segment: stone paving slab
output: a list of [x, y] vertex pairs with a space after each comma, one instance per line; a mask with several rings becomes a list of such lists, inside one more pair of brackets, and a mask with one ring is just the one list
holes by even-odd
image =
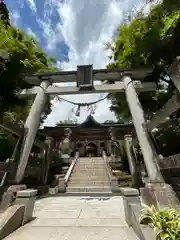
[[4, 240], [8, 240], [41, 240], [73, 240], [71, 239], [78, 240], [117, 240], [121, 239], [126, 240], [138, 240], [138, 239], [134, 234], [133, 230], [126, 227], [74, 227], [36, 227], [30, 228], [32, 227], [26, 227], [26, 229], [24, 232], [24, 228], [22, 228], [9, 236], [9, 237]]
[[79, 215], [81, 210], [79, 209], [62, 209], [60, 210], [44, 210], [38, 213], [37, 216], [39, 218], [55, 218], [53, 219], [61, 217], [62, 218], [75, 218], [77, 219]]
[[40, 219], [38, 218], [33, 221], [34, 222], [29, 223], [29, 226], [47, 227], [52, 227], [50, 226], [59, 227], [63, 227], [76, 226], [77, 219], [75, 218], [63, 218], [65, 219], [61, 218], [46, 218]]
[[76, 222], [76, 226], [81, 227], [98, 227], [96, 226], [101, 227], [122, 227], [126, 226], [125, 220], [124, 222], [122, 219], [114, 218], [115, 219], [110, 218], [106, 219], [108, 218], [99, 218], [101, 219], [95, 218], [97, 219], [90, 218], [82, 219], [84, 218], [79, 218]]
[[[6, 238], [4, 239], [13, 240], [37, 240], [51, 240], [56, 236], [59, 234], [58, 227], [28, 227], [24, 226], [13, 233]], [[63, 228], [62, 231], [63, 233]], [[67, 231], [67, 228], [66, 229]]]
[[37, 200], [36, 203], [34, 213], [35, 219], [10, 235], [10, 236], [4, 239], [7, 240], [60, 240], [100, 240], [134, 240], [138, 239], [132, 229], [129, 228], [125, 220], [123, 203], [121, 197], [102, 198], [80, 197], [50, 197], [45, 199]]
[[92, 227], [82, 227], [80, 228], [72, 228], [71, 233], [69, 236], [68, 240], [72, 239], [83, 240], [117, 240], [121, 239], [126, 240], [135, 240], [137, 239], [131, 229], [127, 228], [120, 227], [122, 228], [114, 228], [110, 227], [106, 228]]

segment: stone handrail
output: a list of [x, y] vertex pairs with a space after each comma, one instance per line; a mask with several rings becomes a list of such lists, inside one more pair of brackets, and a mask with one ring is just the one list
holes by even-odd
[[108, 161], [107, 156], [104, 150], [102, 154], [103, 158], [103, 159], [105, 163], [106, 169], [108, 173], [109, 180], [111, 181], [112, 178], [115, 177], [112, 172]]
[[65, 176], [61, 175], [58, 176], [58, 185], [54, 187], [49, 189], [49, 194], [54, 194], [52, 195], [59, 193], [57, 192], [62, 193], [66, 192], [67, 183], [68, 183], [70, 177], [76, 163], [79, 157], [79, 152], [76, 152], [74, 159], [73, 159], [71, 164]]
[[108, 175], [110, 181], [111, 187], [112, 192], [118, 192], [119, 194], [120, 189], [119, 191], [118, 181], [117, 179], [113, 174], [111, 170], [111, 168], [108, 161], [105, 151], [104, 150], [102, 154], [103, 158], [103, 159], [105, 163], [106, 168]]
[[129, 227], [132, 227], [134, 231], [140, 240], [154, 240], [156, 239], [154, 231], [148, 226], [140, 224], [141, 209], [143, 208], [140, 198], [138, 190], [133, 188], [121, 188], [121, 193], [123, 197], [123, 201], [125, 216], [126, 221]]
[[79, 158], [79, 152], [76, 152], [75, 156], [66, 174], [64, 178], [65, 182], [66, 185], [67, 183], [68, 182], [72, 172], [76, 163], [78, 158]]
[[[0, 231], [0, 240], [5, 238], [10, 234], [24, 225], [33, 219], [33, 214], [35, 199], [36, 201], [37, 190], [29, 189], [23, 190], [19, 190], [18, 192], [18, 185], [13, 187], [15, 187], [15, 188], [10, 190], [15, 190], [16, 187], [16, 195], [14, 201], [9, 204], [5, 210], [1, 212]], [[11, 194], [11, 192], [8, 193]]]

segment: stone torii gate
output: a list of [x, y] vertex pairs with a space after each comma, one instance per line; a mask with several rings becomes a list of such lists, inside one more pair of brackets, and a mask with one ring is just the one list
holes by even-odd
[[[135, 70], [129, 69], [107, 69], [93, 70], [93, 65], [85, 65], [83, 66], [77, 66], [77, 71], [72, 71], [49, 73], [39, 73], [31, 75], [25, 75], [24, 80], [36, 86], [30, 89], [26, 89], [21, 92], [21, 97], [35, 97], [35, 99], [24, 127], [27, 129], [24, 143], [21, 150], [21, 154], [15, 179], [17, 183], [20, 183], [23, 178], [28, 161], [29, 156], [37, 131], [39, 127], [40, 119], [43, 108], [46, 103], [47, 96], [80, 94], [124, 92], [129, 106], [138, 139], [143, 155], [150, 182], [164, 184], [164, 180], [161, 174], [158, 164], [158, 156], [156, 152], [149, 136], [149, 131], [156, 125], [164, 120], [164, 115], [160, 117], [158, 112], [158, 121], [153, 119], [153, 124], [150, 126], [151, 122], [147, 125], [137, 92], [154, 91], [158, 88], [155, 82], [143, 82], [144, 78], [151, 74], [153, 69], [139, 69]], [[64, 86], [60, 87], [51, 85], [54, 83], [67, 83], [76, 82], [76, 86]], [[114, 82], [113, 84], [106, 84], [96, 85], [93, 83], [97, 80], [110, 80]], [[177, 72], [177, 68], [172, 72], [176, 76], [173, 72]]]

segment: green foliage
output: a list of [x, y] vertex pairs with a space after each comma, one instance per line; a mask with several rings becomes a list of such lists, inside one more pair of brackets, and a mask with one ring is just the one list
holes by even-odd
[[[174, 90], [170, 83], [162, 84], [163, 77], [159, 75], [164, 73], [163, 65], [166, 69], [171, 64], [175, 57], [180, 55], [179, 41], [180, 37], [180, 2], [175, 0], [164, 0], [152, 6], [148, 14], [141, 12], [137, 13], [135, 17], [128, 22], [120, 26], [114, 39], [110, 42], [106, 44], [106, 48], [112, 52], [110, 57], [112, 61], [106, 68], [128, 67], [130, 68], [153, 67], [155, 70], [151, 78], [152, 81], [158, 81], [160, 84], [160, 88], [155, 92], [151, 92], [139, 93], [139, 98], [145, 113], [145, 117], [149, 120], [152, 116], [152, 114], [158, 111], [172, 95]], [[176, 119], [170, 119], [166, 124], [162, 124], [159, 128], [159, 130], [156, 134], [156, 138], [160, 146], [162, 153], [171, 155], [178, 151], [178, 147], [175, 143], [172, 147], [171, 141], [176, 138], [178, 143], [180, 139], [178, 118]], [[108, 96], [109, 100], [111, 100], [111, 109], [119, 120], [131, 118], [129, 110], [124, 93], [113, 93]]]
[[[180, 15], [179, 4], [174, 5], [173, 12], [166, 0], [162, 3], [159, 3], [152, 7], [148, 15], [139, 12], [136, 17], [129, 22], [120, 26], [115, 37], [112, 42], [107, 44], [106, 47], [112, 51], [111, 57], [114, 61], [107, 66], [108, 68], [119, 67], [127, 67], [131, 68], [146, 67], [152, 67], [160, 63], [169, 66], [175, 57], [180, 54], [179, 44], [180, 30]], [[141, 93], [139, 97], [148, 117], [152, 111], [153, 112], [160, 108], [172, 93], [170, 86], [166, 86], [166, 91], [164, 91], [153, 93]], [[119, 118], [129, 117], [130, 115], [125, 99], [124, 94], [117, 93], [109, 95], [109, 97], [112, 101], [111, 110], [115, 112], [116, 116]], [[155, 81], [158, 79], [152, 79]]]
[[159, 240], [180, 240], [180, 210], [178, 209], [168, 209], [156, 210], [156, 208], [154, 207], [148, 207], [148, 206], [142, 210], [142, 215], [140, 219], [140, 223], [143, 224], [148, 225], [152, 228], [153, 228], [156, 234], [156, 239]]
[[0, 131], [0, 161], [5, 161], [6, 159], [11, 157], [14, 147], [15, 144], [17, 140], [14, 136], [11, 135], [13, 134], [10, 134], [3, 132]]
[[164, 123], [159, 126], [158, 127], [157, 131], [153, 134], [155, 138], [159, 148], [162, 151], [160, 152], [163, 156], [167, 157], [166, 156], [174, 155], [179, 153], [179, 144], [178, 144], [180, 140], [180, 130], [179, 117], [177, 116], [173, 118]]
[[161, 61], [168, 65], [171, 63], [175, 56], [177, 56], [180, 52], [179, 48], [176, 48], [178, 42], [178, 37], [180, 36], [179, 27], [180, 16], [179, 3], [173, 10], [169, 9], [169, 5], [165, 5], [164, 1], [163, 3], [157, 4], [152, 7], [148, 15], [143, 14], [142, 12], [138, 13], [136, 17], [130, 22], [119, 27], [117, 34], [112, 44], [109, 44], [109, 48], [112, 49], [112, 56], [115, 62], [116, 66], [121, 67], [130, 67], [151, 66]]
[[0, 93], [0, 111], [3, 112], [11, 108], [22, 102], [17, 96], [19, 90], [28, 86], [23, 80], [21, 76], [22, 73], [31, 73], [41, 71], [48, 71], [49, 67], [51, 68], [54, 61], [50, 58], [44, 53], [42, 51], [36, 42], [30, 37], [15, 27], [9, 26], [6, 28], [4, 24], [0, 21], [0, 48], [6, 51], [9, 56], [9, 60], [4, 63], [0, 71], [0, 86], [1, 84]]
[[6, 26], [10, 25], [10, 23], [9, 12], [5, 3], [1, 0], [0, 3], [0, 20], [2, 20], [5, 25]]
[[105, 120], [107, 121], [103, 122], [103, 124], [108, 124], [112, 123], [112, 124], [116, 122], [112, 120]]
[[58, 126], [65, 125], [68, 124], [66, 125], [71, 124], [77, 124], [77, 120], [75, 119], [66, 119], [68, 120], [63, 120], [57, 121], [59, 122], [55, 125]]
[[[58, 70], [55, 66], [55, 60], [51, 58], [45, 53], [42, 51], [38, 43], [33, 38], [17, 28], [11, 25], [9, 18], [9, 12], [7, 8], [6, 4], [0, 1], [0, 87], [0, 117], [4, 116], [6, 118], [10, 121], [14, 123], [24, 122], [29, 112], [32, 103], [32, 99], [20, 99], [18, 96], [19, 89], [20, 90], [31, 86], [23, 81], [22, 74], [38, 72], [46, 72]], [[1, 138], [0, 143], [0, 149], [1, 159], [7, 158], [12, 153], [11, 149], [12, 150], [17, 139], [16, 139], [6, 132], [0, 129], [0, 134]], [[43, 111], [41, 118], [42, 123], [46, 117], [51, 111], [51, 103], [49, 98]]]

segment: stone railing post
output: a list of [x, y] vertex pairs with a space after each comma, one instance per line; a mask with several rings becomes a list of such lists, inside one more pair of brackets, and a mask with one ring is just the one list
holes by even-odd
[[125, 145], [125, 149], [129, 164], [130, 171], [133, 176], [136, 170], [136, 165], [135, 160], [131, 154], [132, 139], [132, 135], [128, 134], [129, 135], [125, 135], [124, 138]]
[[16, 201], [15, 199], [14, 205], [18, 204], [19, 205], [23, 205], [25, 206], [25, 210], [23, 218], [22, 225], [23, 225], [32, 220], [33, 213], [35, 201], [36, 200], [37, 190], [28, 189], [26, 190], [18, 191], [16, 197]]
[[135, 160], [135, 156], [133, 156], [132, 152], [133, 142], [132, 144], [133, 138], [132, 140], [132, 135], [129, 134], [124, 136], [125, 150], [128, 160], [130, 171], [130, 172], [132, 176], [132, 187], [133, 187], [137, 188], [142, 187], [143, 183], [142, 184], [141, 174], [140, 163], [139, 165], [136, 158]]
[[44, 185], [47, 184], [48, 176], [49, 169], [52, 159], [53, 149], [54, 145], [54, 141], [51, 137], [47, 137], [46, 140], [47, 147], [44, 161], [43, 165], [42, 176], [42, 182]]
[[114, 193], [119, 193], [119, 186], [117, 178], [113, 175], [112, 171], [107, 158], [105, 151], [103, 151], [103, 159], [105, 163], [106, 168], [110, 182], [111, 186], [111, 191]]
[[15, 199], [16, 195], [18, 191], [25, 190], [27, 188], [26, 185], [10, 185], [12, 186], [8, 187], [7, 191], [3, 194], [0, 206], [0, 209], [4, 210], [8, 208], [10, 206], [11, 206]]
[[141, 205], [139, 193], [138, 189], [132, 188], [120, 188], [121, 193], [123, 197], [123, 201], [125, 214], [126, 221], [129, 226], [132, 226], [131, 217], [132, 212], [130, 206], [130, 204], [135, 204], [139, 206]]
[[58, 188], [59, 192], [62, 193], [66, 192], [66, 184], [64, 176], [63, 178], [61, 178], [59, 179]]
[[156, 239], [154, 231], [148, 226], [142, 225], [140, 223], [140, 219], [142, 207], [138, 189], [132, 188], [121, 188], [121, 192], [123, 197], [123, 202], [125, 214], [125, 218], [128, 225], [133, 228], [134, 231], [138, 237], [138, 239], [145, 240], [154, 240]]

